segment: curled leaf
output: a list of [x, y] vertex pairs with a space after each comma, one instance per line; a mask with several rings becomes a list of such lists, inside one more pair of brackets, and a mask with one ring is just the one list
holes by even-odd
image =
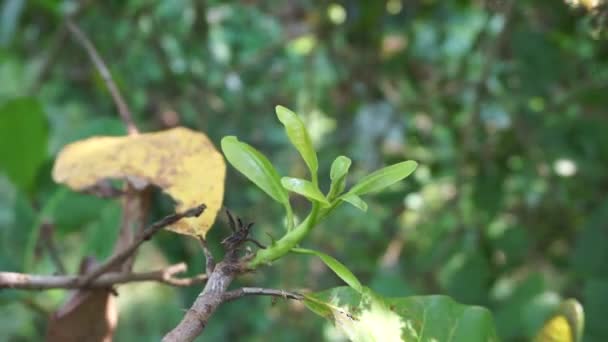
[[136, 187], [151, 183], [159, 187], [176, 201], [176, 211], [182, 211], [203, 203], [208, 207], [200, 217], [184, 218], [168, 228], [179, 233], [191, 235], [205, 235], [215, 220], [216, 215], [222, 204], [224, 188], [225, 164], [222, 156], [215, 148], [206, 135], [180, 126], [169, 130], [132, 136], [112, 137], [95, 137], [79, 141], [65, 146], [57, 158], [53, 170], [53, 178], [56, 182], [65, 184], [75, 190], [86, 190], [108, 179], [126, 179]]
[[281, 183], [285, 189], [301, 195], [311, 200], [319, 202], [328, 207], [329, 203], [325, 197], [318, 188], [312, 182], [305, 180], [297, 178], [289, 177], [284, 177], [281, 179]]
[[584, 313], [582, 305], [576, 299], [567, 299], [561, 303], [557, 311], [543, 326], [533, 341], [537, 342], [580, 342], [582, 339], [584, 324]]
[[235, 136], [227, 136], [222, 139], [221, 144], [222, 149], [228, 161], [240, 172], [276, 201], [288, 206], [288, 196], [287, 192], [281, 185], [279, 174], [267, 158], [261, 153], [254, 148], [247, 144], [239, 141]]
[[302, 157], [309, 169], [313, 180], [316, 179], [316, 175], [318, 170], [318, 162], [316, 153], [314, 149], [308, 132], [305, 126], [299, 117], [292, 111], [282, 106], [276, 106], [276, 113], [279, 120], [285, 127], [286, 132], [290, 140]]
[[330, 175], [331, 183], [329, 192], [327, 197], [331, 202], [337, 196], [344, 191], [346, 183], [346, 176], [351, 165], [351, 161], [348, 157], [342, 156], [338, 156], [334, 161], [331, 166]]
[[331, 166], [330, 173], [330, 178], [332, 181], [336, 181], [340, 179], [345, 177], [352, 163], [351, 159], [345, 156], [338, 156], [333, 162]]

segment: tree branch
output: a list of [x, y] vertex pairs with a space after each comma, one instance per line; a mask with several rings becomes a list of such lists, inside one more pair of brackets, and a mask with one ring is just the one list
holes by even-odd
[[204, 289], [184, 316], [181, 322], [163, 338], [162, 342], [177, 342], [192, 341], [201, 334], [211, 316], [223, 301], [223, 296], [230, 284], [237, 275], [242, 272], [243, 268], [239, 266], [237, 261], [230, 259], [225, 259], [217, 264], [213, 271], [210, 275]]
[[148, 227], [135, 237], [134, 241], [122, 251], [114, 255], [103, 264], [94, 269], [93, 271], [80, 278], [79, 287], [88, 287], [94, 280], [114, 267], [120, 264], [131, 256], [138, 248], [142, 243], [148, 240], [157, 232], [161, 229], [174, 223], [183, 218], [190, 217], [198, 217], [207, 208], [203, 203], [182, 213], [178, 213], [167, 216]]
[[104, 81], [117, 108], [121, 118], [125, 124], [129, 134], [137, 134], [138, 130], [132, 118], [131, 112], [114, 81], [108, 68], [94, 46], [85, 34], [74, 22], [70, 16], [66, 20], [66, 26], [69, 31], [77, 41], [85, 50], [89, 56], [95, 67]]
[[[75, 23], [72, 17], [68, 16], [65, 20], [65, 27], [82, 47], [84, 48], [93, 64], [101, 76], [117, 108], [119, 114], [126, 127], [129, 134], [134, 135], [139, 132], [132, 118], [130, 110], [113, 79], [109, 70], [94, 45], [86, 35]], [[118, 239], [115, 245], [115, 256], [121, 255], [126, 252], [128, 247], [134, 243], [134, 231], [138, 232], [143, 229], [143, 213], [142, 204], [143, 198], [140, 192], [135, 190], [127, 183], [125, 186], [126, 195], [123, 203], [123, 217]], [[112, 265], [124, 272], [130, 272], [135, 259], [134, 251], [128, 251], [129, 257], [122, 259], [122, 261]]]
[[34, 275], [10, 272], [0, 272], [0, 288], [8, 288], [28, 290], [66, 289], [89, 288], [105, 288], [120, 284], [135, 282], [139, 282], [152, 281], [178, 287], [185, 287], [206, 282], [207, 276], [202, 274], [191, 278], [176, 278], [175, 275], [185, 272], [187, 269], [186, 263], [180, 263], [158, 270], [149, 272], [137, 273], [108, 273], [101, 276], [86, 286], [82, 284], [81, 276], [54, 276]]
[[300, 301], [304, 299], [303, 295], [298, 293], [277, 289], [270, 289], [254, 287], [244, 287], [239, 289], [223, 293], [223, 301], [226, 302], [231, 301], [247, 296], [257, 295], [266, 296], [281, 297], [285, 299], [291, 299]]
[[247, 260], [239, 260], [238, 253], [242, 245], [248, 241], [252, 223], [245, 223], [237, 218], [238, 226], [236, 226], [235, 222], [231, 215], [227, 212], [229, 218], [233, 229], [233, 233], [221, 243], [226, 249], [225, 258], [214, 267], [203, 290], [189, 309], [184, 316], [181, 322], [163, 338], [162, 342], [175, 342], [192, 341], [200, 335], [206, 326], [208, 321], [217, 308], [224, 302], [224, 296], [228, 287], [235, 277], [247, 271], [248, 271]]

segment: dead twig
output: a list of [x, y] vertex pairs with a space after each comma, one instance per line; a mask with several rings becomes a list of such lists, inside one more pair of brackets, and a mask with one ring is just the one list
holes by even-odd
[[223, 301], [226, 302], [235, 300], [241, 298], [245, 296], [265, 296], [280, 297], [286, 299], [298, 300], [299, 301], [304, 299], [303, 295], [296, 292], [287, 291], [279, 289], [272, 289], [253, 287], [244, 287], [239, 289], [231, 291], [225, 292], [223, 295]]
[[108, 68], [95, 47], [85, 34], [75, 23], [69, 16], [66, 20], [66, 26], [68, 30], [80, 45], [84, 48], [95, 67], [104, 81], [117, 108], [121, 118], [125, 124], [130, 135], [131, 134], [137, 134], [138, 130], [132, 118], [131, 112], [114, 81]]
[[48, 222], [44, 222], [41, 226], [40, 237], [41, 242], [43, 245], [56, 268], [58, 274], [63, 275], [67, 273], [58, 251], [53, 237], [54, 229], [54, 225]]
[[206, 274], [209, 275], [212, 273], [215, 267], [215, 260], [209, 248], [205, 239], [202, 235], [199, 235], [198, 237], [206, 260]]
[[121, 284], [136, 282], [145, 282], [149, 281], [156, 282], [178, 287], [185, 287], [203, 283], [207, 280], [207, 276], [202, 274], [191, 278], [178, 278], [174, 276], [184, 272], [188, 269], [185, 263], [179, 263], [156, 271], [137, 273], [110, 273], [104, 274], [87, 285], [83, 285], [82, 276], [55, 276], [37, 275], [9, 272], [0, 272], [0, 288], [8, 288], [28, 290], [42, 290], [53, 289], [106, 288]]
[[206, 207], [203, 203], [182, 213], [178, 213], [167, 216], [151, 225], [136, 236], [131, 244], [121, 251], [114, 255], [101, 265], [96, 268], [91, 272], [80, 278], [79, 287], [87, 287], [96, 279], [103, 274], [106, 273], [115, 266], [119, 265], [131, 256], [139, 247], [142, 243], [148, 240], [157, 232], [163, 228], [176, 222], [183, 218], [190, 217], [197, 217], [202, 214]]

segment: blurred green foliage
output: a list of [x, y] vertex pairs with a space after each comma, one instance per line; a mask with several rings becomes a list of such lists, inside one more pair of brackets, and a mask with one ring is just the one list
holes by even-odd
[[[280, 103], [302, 115], [319, 152], [320, 174], [329, 175], [331, 160], [343, 154], [353, 158], [350, 180], [402, 159], [416, 159], [420, 166], [412, 177], [383, 194], [368, 199], [367, 214], [346, 205], [315, 230], [306, 244], [342, 260], [362, 282], [385, 296], [399, 297], [415, 294], [446, 294], [463, 303], [485, 305], [493, 311], [499, 336], [506, 341], [529, 340], [563, 296], [579, 298], [588, 313], [584, 341], [608, 341], [608, 326], [603, 322], [608, 304], [607, 166], [608, 154], [608, 43], [595, 34], [597, 21], [583, 9], [572, 9], [561, 1], [473, 1], [401, 0], [289, 1], [127, 1], [90, 2], [74, 18], [100, 50], [143, 131], [159, 130], [179, 123], [206, 132], [217, 145], [224, 135], [235, 135], [264, 152], [283, 174], [306, 177], [306, 166], [292, 149], [273, 110]], [[2, 270], [53, 273], [52, 262], [37, 246], [40, 223], [50, 221], [56, 224], [56, 237], [71, 273], [85, 253], [102, 259], [110, 252], [120, 217], [120, 203], [72, 193], [49, 179], [54, 157], [63, 145], [94, 134], [125, 134], [106, 88], [84, 52], [62, 29], [63, 18], [78, 2], [65, 0], [2, 0], [0, 6], [0, 264]], [[336, 340], [335, 329], [297, 303], [276, 303], [264, 298], [248, 298], [224, 305], [212, 319], [204, 335], [210, 340], [281, 341]], [[200, 289], [171, 289], [158, 285], [121, 286], [118, 340], [156, 340], [179, 320]], [[63, 291], [32, 293], [1, 291], [0, 300], [0, 332], [12, 341], [40, 340], [47, 318], [42, 312], [56, 307], [66, 297]], [[289, 256], [266, 269], [240, 279], [238, 283], [276, 288], [321, 290], [340, 284], [334, 274], [313, 258]], [[283, 210], [232, 169], [228, 175], [225, 204], [245, 219], [255, 221], [258, 238], [265, 242], [266, 232], [279, 237]], [[192, 274], [204, 268], [196, 241], [162, 232], [141, 252], [136, 268], [145, 270], [167, 262], [187, 261]], [[173, 210], [170, 201], [156, 193], [150, 215], [152, 220]], [[220, 222], [208, 235], [214, 250], [227, 231]], [[292, 196], [295, 215], [303, 213], [307, 202]]]

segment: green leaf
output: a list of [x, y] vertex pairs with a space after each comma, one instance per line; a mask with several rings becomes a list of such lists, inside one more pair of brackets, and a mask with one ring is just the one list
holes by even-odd
[[330, 175], [330, 179], [333, 181], [337, 181], [344, 178], [348, 172], [351, 165], [351, 159], [345, 156], [338, 156], [333, 162], [331, 166]]
[[331, 184], [329, 192], [327, 198], [331, 201], [344, 191], [346, 183], [346, 176], [348, 172], [349, 168], [351, 164], [351, 160], [347, 157], [343, 156], [338, 156], [333, 162], [331, 166], [330, 174]]
[[377, 192], [407, 177], [416, 169], [417, 165], [416, 161], [405, 161], [381, 169], [374, 172], [365, 177], [349, 190], [349, 193], [357, 195], [364, 195], [362, 194]]
[[221, 148], [227, 159], [234, 167], [276, 201], [288, 206], [289, 204], [287, 191], [281, 185], [279, 174], [266, 157], [248, 144], [241, 142], [234, 136], [225, 136], [221, 142]]
[[481, 307], [461, 305], [447, 296], [420, 296], [393, 298], [385, 298], [365, 288], [360, 292], [348, 287], [339, 287], [325, 291], [307, 295], [304, 302], [310, 310], [330, 320], [352, 341], [447, 341], [488, 342], [498, 341], [492, 317], [489, 311]]
[[46, 118], [42, 107], [35, 99], [23, 97], [9, 101], [0, 106], [0, 172], [4, 172], [14, 184], [24, 191], [31, 190], [39, 168], [47, 157], [47, 144], [48, 128]]
[[275, 110], [278, 118], [285, 127], [286, 132], [290, 140], [298, 151], [309, 168], [313, 181], [317, 178], [318, 164], [317, 156], [312, 144], [310, 137], [306, 128], [300, 118], [292, 111], [282, 106], [276, 106]]
[[328, 255], [321, 252], [308, 249], [300, 248], [293, 248], [292, 251], [297, 253], [304, 254], [314, 255], [318, 257], [337, 275], [347, 284], [355, 290], [361, 292], [363, 288], [361, 284], [354, 274], [344, 265], [334, 258]]
[[281, 178], [281, 183], [284, 188], [290, 191], [301, 195], [311, 200], [319, 202], [326, 206], [330, 204], [325, 197], [318, 188], [312, 182], [298, 178], [286, 177]]
[[349, 203], [364, 212], [366, 212], [368, 207], [366, 202], [362, 200], [359, 196], [356, 195], [351, 193], [348, 193], [340, 197], [340, 199]]

